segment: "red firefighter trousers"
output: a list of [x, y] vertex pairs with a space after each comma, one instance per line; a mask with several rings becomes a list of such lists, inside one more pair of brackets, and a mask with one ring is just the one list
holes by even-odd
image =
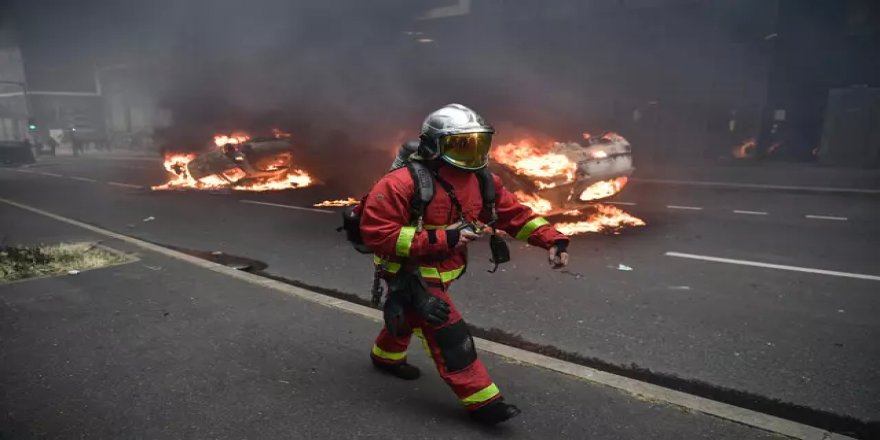
[[423, 346], [433, 361], [442, 379], [449, 385], [467, 410], [474, 410], [498, 399], [501, 395], [497, 387], [492, 381], [483, 363], [477, 358], [472, 339], [460, 314], [448, 294], [446, 288], [433, 284], [429, 284], [429, 290], [431, 294], [447, 302], [450, 306], [450, 319], [440, 326], [433, 326], [409, 308], [406, 309], [406, 320], [408, 328], [402, 330], [400, 336], [395, 337], [383, 326], [374, 344], [371, 355], [377, 361], [388, 364], [399, 364], [406, 361], [406, 353], [413, 333], [421, 339]]

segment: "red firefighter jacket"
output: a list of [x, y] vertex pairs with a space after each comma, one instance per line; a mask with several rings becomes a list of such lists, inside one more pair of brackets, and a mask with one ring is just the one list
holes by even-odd
[[[386, 273], [395, 273], [401, 269], [403, 263], [417, 266], [425, 280], [447, 284], [458, 278], [464, 271], [467, 261], [467, 251], [465, 247], [449, 249], [445, 230], [448, 225], [458, 221], [458, 213], [448, 194], [436, 180], [433, 200], [427, 205], [424, 215], [424, 227], [422, 231], [416, 231], [416, 219], [411, 217], [410, 203], [416, 190], [414, 180], [405, 166], [387, 174], [375, 185], [364, 201], [361, 222], [361, 232], [364, 242], [375, 254], [374, 261], [382, 266]], [[557, 240], [568, 240], [568, 237], [554, 229], [546, 219], [536, 215], [531, 209], [521, 204], [512, 193], [506, 190], [498, 177], [493, 175], [496, 187], [496, 208], [498, 220], [495, 226], [520, 240], [547, 249]], [[462, 207], [465, 221], [488, 223], [488, 213], [482, 213], [483, 207], [479, 181], [474, 173], [463, 171], [450, 166], [441, 166], [438, 171], [440, 178], [449, 183]]]

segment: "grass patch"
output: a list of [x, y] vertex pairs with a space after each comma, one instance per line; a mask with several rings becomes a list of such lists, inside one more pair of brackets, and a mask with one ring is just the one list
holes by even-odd
[[50, 276], [66, 274], [72, 271], [82, 271], [121, 263], [128, 260], [125, 256], [108, 250], [99, 246], [95, 243], [64, 243], [56, 245], [21, 246], [0, 245], [0, 284], [28, 278]]

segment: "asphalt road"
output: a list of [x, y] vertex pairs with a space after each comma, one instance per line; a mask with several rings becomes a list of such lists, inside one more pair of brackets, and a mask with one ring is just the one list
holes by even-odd
[[[514, 261], [494, 276], [486, 273], [488, 254], [485, 245], [472, 246], [471, 271], [452, 290], [468, 321], [481, 328], [497, 328], [531, 341], [613, 364], [648, 369], [656, 373], [740, 391], [866, 421], [880, 421], [880, 319], [880, 280], [852, 277], [860, 275], [880, 276], [880, 200], [877, 196], [736, 190], [644, 184], [634, 184], [615, 198], [622, 208], [646, 221], [649, 225], [613, 236], [591, 234], [576, 237], [572, 243], [573, 263], [563, 274], [547, 269], [542, 250], [514, 244]], [[265, 205], [256, 202], [308, 208], [317, 201], [354, 195], [336, 192], [331, 185], [277, 193], [154, 193], [145, 188], [166, 178], [157, 162], [141, 160], [69, 159], [59, 158], [23, 170], [0, 170], [0, 196], [151, 241], [205, 251], [217, 250], [267, 262], [270, 273], [312, 285], [368, 297], [372, 269], [366, 257], [354, 253], [334, 229], [339, 221], [336, 213]], [[669, 256], [669, 252], [794, 267], [808, 272]], [[621, 263], [633, 271], [619, 270]]]
[[3, 230], [17, 237], [17, 242], [100, 240], [104, 245], [140, 257], [130, 263], [64, 276], [30, 280], [0, 286], [0, 439], [59, 438], [150, 438], [173, 439], [241, 438], [374, 439], [580, 438], [601, 439], [773, 439], [779, 436], [722, 419], [639, 398], [597, 384], [483, 353], [482, 357], [508, 400], [521, 407], [523, 415], [497, 428], [486, 429], [471, 422], [417, 345], [410, 352], [410, 361], [426, 373], [418, 381], [402, 381], [374, 371], [367, 355], [380, 323], [252, 284], [0, 203]]

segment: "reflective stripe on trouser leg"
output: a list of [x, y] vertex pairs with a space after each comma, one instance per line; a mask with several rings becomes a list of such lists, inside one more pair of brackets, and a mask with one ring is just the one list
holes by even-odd
[[468, 410], [476, 409], [500, 397], [500, 392], [491, 379], [484, 365], [477, 357], [472, 345], [472, 339], [466, 329], [466, 324], [461, 321], [460, 315], [448, 294], [443, 289], [429, 286], [430, 293], [447, 302], [451, 308], [450, 321], [441, 328], [431, 326], [426, 322], [421, 322], [419, 326], [426, 345], [441, 377], [452, 389]]
[[375, 359], [383, 363], [390, 364], [396, 364], [405, 362], [407, 350], [411, 337], [411, 333], [400, 337], [395, 337], [383, 326], [379, 334], [376, 339], [371, 352], [371, 356]]

